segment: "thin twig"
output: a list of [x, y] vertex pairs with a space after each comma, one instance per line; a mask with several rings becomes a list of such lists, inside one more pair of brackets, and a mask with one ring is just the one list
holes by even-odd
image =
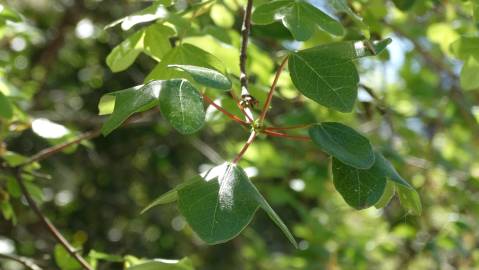
[[86, 132], [82, 134], [73, 140], [47, 148], [43, 150], [42, 150], [24, 162], [19, 165], [18, 166], [18, 167], [22, 167], [31, 163], [42, 160], [50, 156], [62, 151], [70, 146], [78, 144], [85, 140], [91, 139], [100, 135], [101, 133], [100, 129], [97, 129], [92, 131]]
[[190, 143], [200, 152], [212, 162], [216, 164], [220, 164], [224, 162], [224, 159], [213, 149], [207, 144], [201, 140], [194, 137], [190, 139]]
[[278, 80], [287, 62], [288, 58], [289, 57], [285, 57], [278, 68], [274, 79], [269, 92], [267, 98], [265, 102], [259, 118], [259, 123], [263, 122], [269, 109], [269, 106], [271, 102], [273, 95], [274, 91], [275, 91]]
[[256, 131], [253, 131], [250, 135], [250, 136], [245, 144], [239, 153], [235, 158], [232, 163], [236, 165], [245, 153], [249, 147], [253, 142], [255, 139], [257, 135]]
[[251, 16], [253, 4], [253, 0], [248, 0], [245, 10], [243, 18], [242, 27], [241, 31], [242, 39], [240, 55], [240, 78], [242, 106], [244, 106], [244, 110], [247, 116], [247, 120], [251, 123], [250, 119], [254, 119], [252, 111], [250, 107], [254, 105], [255, 101], [253, 97], [250, 94], [248, 88], [248, 77], [246, 68], [247, 58], [247, 51], [251, 26]]
[[283, 133], [276, 132], [266, 129], [262, 131], [268, 135], [274, 137], [280, 137], [298, 141], [307, 141], [307, 142], [311, 141], [310, 137], [306, 136], [301, 136], [291, 135]]
[[21, 176], [21, 171], [18, 169], [16, 169], [15, 174], [15, 178], [20, 188], [22, 193], [26, 199], [29, 206], [35, 213], [37, 216], [52, 235], [65, 249], [74, 259], [78, 261], [81, 266], [86, 270], [93, 270], [83, 257], [79, 253], [75, 252], [74, 248], [64, 237], [59, 231], [48, 219], [41, 211], [31, 196]]
[[242, 120], [240, 118], [233, 114], [229, 112], [217, 104], [206, 95], [204, 93], [203, 96], [204, 100], [208, 102], [211, 105], [224, 114], [229, 118], [235, 121], [244, 126], [248, 126], [249, 124]]
[[4, 259], [14, 261], [19, 263], [26, 267], [27, 269], [32, 270], [41, 270], [43, 269], [36, 264], [31, 259], [23, 257], [19, 257], [7, 254], [0, 253], [0, 259]]

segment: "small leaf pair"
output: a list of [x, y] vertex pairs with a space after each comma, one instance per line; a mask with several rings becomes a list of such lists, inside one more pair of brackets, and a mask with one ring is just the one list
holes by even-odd
[[[317, 124], [310, 128], [309, 132], [313, 142], [317, 145], [324, 151], [333, 157], [332, 168], [334, 186], [348, 204], [357, 209], [363, 209], [374, 205], [385, 206], [394, 193], [394, 187], [396, 185], [402, 205], [415, 214], [420, 214], [421, 210], [420, 202], [417, 193], [410, 184], [401, 177], [388, 160], [387, 160], [379, 153], [374, 151], [368, 139], [349, 127], [339, 123], [328, 122]], [[394, 184], [389, 184], [387, 179], [390, 179]]]
[[[112, 114], [105, 123], [102, 128], [102, 132], [105, 136], [118, 127], [132, 115], [136, 113], [145, 111], [159, 105], [161, 111], [164, 116], [176, 130], [183, 134], [192, 134], [203, 126], [205, 119], [205, 112], [201, 95], [191, 83], [183, 79], [174, 79], [170, 80], [160, 80], [152, 81], [147, 84], [107, 94], [114, 99], [114, 108]], [[209, 87], [226, 90], [231, 88], [231, 83], [227, 77], [217, 71], [202, 67], [179, 65], [172, 65], [172, 67], [181, 69], [190, 74], [196, 82]]]

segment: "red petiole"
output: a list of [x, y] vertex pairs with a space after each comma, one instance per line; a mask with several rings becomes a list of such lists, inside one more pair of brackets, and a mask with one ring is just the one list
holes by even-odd
[[231, 119], [236, 122], [244, 126], [249, 126], [249, 124], [242, 120], [240, 118], [233, 114], [229, 112], [217, 104], [207, 96], [208, 95], [203, 94], [203, 98], [211, 105]]

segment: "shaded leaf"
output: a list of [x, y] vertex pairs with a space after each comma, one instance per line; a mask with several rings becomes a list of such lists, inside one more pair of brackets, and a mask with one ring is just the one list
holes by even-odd
[[202, 181], [203, 179], [202, 177], [198, 175], [188, 181], [184, 183], [180, 184], [173, 189], [161, 195], [147, 206], [143, 209], [141, 210], [141, 214], [143, 214], [149, 210], [155, 207], [160, 205], [172, 203], [178, 200], [178, 190], [188, 185], [193, 184], [196, 182]]
[[190, 134], [195, 132], [203, 126], [205, 121], [205, 111], [201, 95], [189, 82], [185, 80], [176, 79], [172, 80], [164, 81], [163, 88], [159, 97], [159, 103], [160, 109], [163, 115], [176, 130], [183, 134]]
[[394, 3], [397, 8], [403, 11], [406, 11], [410, 9], [414, 5], [415, 1], [416, 0], [393, 0]]
[[194, 80], [199, 83], [205, 86], [218, 89], [225, 90], [230, 90], [232, 86], [231, 82], [226, 76], [215, 70], [207, 68], [189, 65], [169, 65], [168, 67], [181, 69], [191, 75]]
[[381, 153], [377, 152], [375, 153], [376, 157], [376, 161], [377, 165], [383, 172], [383, 173], [393, 181], [409, 189], [415, 189], [404, 179], [403, 179], [394, 167]]
[[375, 157], [369, 140], [348, 126], [339, 123], [331, 122], [323, 122], [315, 125], [309, 129], [309, 134], [315, 144], [317, 144], [322, 150], [336, 158], [342, 162], [350, 166], [361, 169], [369, 169], [374, 163]]
[[386, 176], [378, 166], [376, 162], [370, 169], [364, 170], [353, 168], [341, 162], [337, 159], [333, 158], [332, 166], [334, 186], [348, 204], [357, 209], [362, 209], [367, 208], [377, 203], [383, 194], [386, 186]]

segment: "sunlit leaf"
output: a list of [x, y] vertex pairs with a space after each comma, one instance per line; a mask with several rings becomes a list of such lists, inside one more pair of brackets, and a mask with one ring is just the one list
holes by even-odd
[[421, 201], [419, 195], [416, 190], [407, 188], [402, 185], [396, 184], [396, 186], [401, 205], [408, 210], [409, 213], [415, 215], [421, 215], [422, 210], [422, 206]]
[[461, 71], [460, 76], [460, 83], [462, 88], [466, 90], [470, 90], [479, 89], [479, 76], [478, 78], [479, 70], [479, 60], [473, 57], [469, 57], [469, 58], [465, 63]]
[[189, 258], [184, 258], [180, 260], [157, 259], [144, 261], [142, 261], [142, 262], [132, 266], [131, 266], [125, 269], [128, 270], [194, 270], [193, 264]]
[[2, 117], [6, 119], [9, 119], [13, 117], [13, 107], [10, 101], [7, 96], [5, 96], [0, 90], [0, 117]]
[[108, 94], [115, 96], [115, 101], [114, 110], [112, 114], [102, 126], [102, 134], [107, 135], [117, 128], [128, 118], [135, 113], [144, 111], [152, 108], [157, 104], [160, 91], [164, 84], [164, 81], [153, 81], [145, 85], [142, 85]]
[[185, 76], [189, 76], [189, 74], [180, 70], [169, 68], [168, 65], [190, 65], [204, 67], [216, 70], [224, 74], [225, 68], [219, 59], [213, 55], [197, 47], [190, 44], [183, 44], [176, 47], [171, 50], [164, 56], [162, 60], [150, 73], [144, 81], [172, 79], [177, 78], [185, 78]]
[[316, 26], [331, 34], [339, 36], [343, 34], [344, 31], [342, 25], [337, 21], [325, 13], [305, 1], [281, 0], [282, 1], [277, 1], [266, 3], [256, 8], [252, 18], [253, 22], [257, 24], [270, 24], [277, 20], [281, 20], [285, 27], [288, 28], [296, 40], [303, 41], [309, 39], [315, 31]]
[[168, 16], [168, 12], [165, 7], [171, 4], [171, 1], [157, 1], [157, 2], [146, 8], [138, 12], [115, 21], [105, 26], [105, 30], [106, 29], [113, 27], [121, 23], [122, 30], [126, 31], [130, 29], [137, 24], [149, 22], [160, 19], [166, 19]]
[[230, 90], [232, 86], [231, 82], [226, 76], [215, 70], [210, 69], [202, 67], [187, 65], [168, 65], [172, 68], [177, 68], [182, 70], [190, 74], [195, 81], [205, 86], [218, 89], [225, 90]]
[[386, 207], [393, 197], [395, 193], [396, 188], [394, 182], [390, 181], [387, 181], [385, 189], [380, 199], [379, 200], [374, 206], [378, 209]]
[[56, 244], [54, 250], [54, 255], [55, 261], [59, 268], [63, 270], [78, 270], [82, 269], [82, 268], [78, 261], [75, 260], [65, 249], [62, 245], [58, 244]]
[[121, 43], [114, 48], [107, 57], [106, 62], [109, 67], [113, 72], [117, 72], [122, 71], [128, 68], [135, 60], [141, 52], [143, 48], [144, 31], [142, 30], [137, 32], [130, 36]]

